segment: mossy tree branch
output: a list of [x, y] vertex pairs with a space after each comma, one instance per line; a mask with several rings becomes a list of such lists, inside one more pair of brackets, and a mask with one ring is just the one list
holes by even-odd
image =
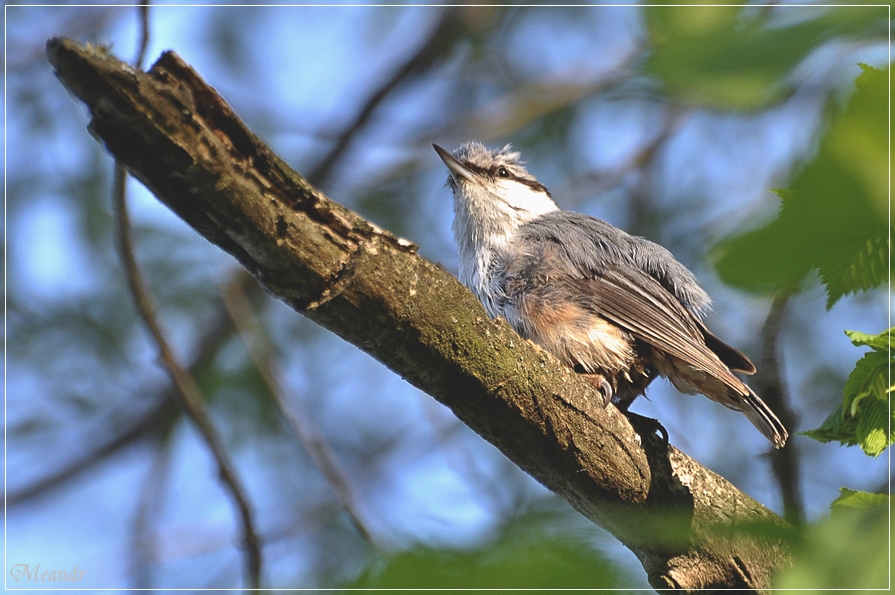
[[[520, 339], [503, 320], [490, 320], [477, 300], [446, 271], [418, 256], [412, 243], [398, 239], [321, 194], [281, 160], [238, 119], [223, 99], [174, 53], [165, 53], [147, 73], [139, 72], [101, 51], [60, 38], [48, 41], [47, 52], [61, 82], [88, 106], [91, 116], [89, 130], [111, 154], [162, 201], [203, 236], [235, 257], [268, 291], [304, 315], [372, 355], [408, 381], [452, 409], [463, 422], [592, 521], [610, 531], [638, 556], [655, 588], [769, 588], [771, 573], [789, 560], [784, 521], [722, 479], [673, 447], [663, 448], [656, 436], [641, 438], [617, 409], [599, 407], [591, 386], [535, 345]], [[755, 531], [768, 525], [777, 531]]]

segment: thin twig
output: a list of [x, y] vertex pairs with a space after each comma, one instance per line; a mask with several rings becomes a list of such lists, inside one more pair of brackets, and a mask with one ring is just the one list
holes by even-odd
[[121, 259], [126, 271], [131, 292], [139, 313], [157, 346], [162, 363], [167, 370], [177, 390], [178, 400], [184, 411], [196, 427], [217, 462], [220, 478], [236, 503], [241, 521], [249, 582], [253, 590], [259, 588], [260, 581], [261, 556], [259, 539], [254, 529], [254, 524], [247, 497], [239, 481], [234, 468], [204, 406], [204, 400], [198, 387], [193, 378], [178, 362], [157, 319], [153, 306], [134, 255], [130, 234], [130, 227], [126, 201], [126, 173], [123, 167], [115, 165], [114, 199]]
[[123, 449], [136, 443], [155, 437], [168, 420], [173, 417], [173, 404], [169, 394], [158, 398], [157, 402], [142, 415], [121, 431], [90, 450], [78, 453], [77, 457], [67, 462], [66, 466], [52, 471], [20, 489], [11, 489], [7, 495], [7, 506], [11, 507], [27, 501], [58, 486], [100, 463]]
[[[261, 560], [260, 541], [255, 531], [253, 518], [247, 497], [239, 481], [232, 463], [207, 413], [200, 390], [194, 379], [178, 362], [157, 319], [153, 304], [135, 257], [131, 236], [126, 196], [127, 173], [123, 166], [116, 164], [114, 175], [113, 200], [117, 226], [118, 244], [121, 260], [126, 272], [129, 286], [138, 311], [158, 348], [160, 358], [175, 385], [179, 403], [199, 432], [217, 463], [220, 478], [233, 498], [239, 511], [243, 534], [242, 545], [245, 551], [248, 581], [252, 589], [257, 590], [260, 586]], [[149, 42], [148, 5], [140, 5], [141, 39], [135, 64], [139, 67]]]
[[[780, 371], [780, 355], [778, 349], [779, 338], [787, 305], [792, 294], [792, 290], [782, 290], [775, 296], [761, 332], [761, 362], [756, 382], [761, 397], [777, 414], [782, 423], [792, 432], [796, 428], [797, 418], [789, 404], [788, 392]], [[771, 465], [780, 488], [784, 509], [784, 516], [788, 521], [797, 526], [803, 525], [805, 518], [800, 483], [800, 465], [798, 449], [793, 440], [786, 447], [771, 453]]]
[[[132, 446], [137, 442], [154, 439], [174, 421], [180, 409], [175, 401], [174, 388], [168, 385], [156, 396], [152, 398], [152, 405], [141, 415], [124, 427], [116, 435], [97, 437], [103, 441], [91, 446], [90, 450], [79, 453], [77, 457], [67, 462], [67, 466], [56, 469], [23, 488], [12, 490], [7, 494], [7, 505], [13, 506], [26, 501], [56, 487], [86, 471], [124, 449]], [[209, 366], [221, 348], [233, 334], [234, 328], [229, 322], [229, 317], [225, 309], [221, 308], [210, 323], [206, 324], [206, 331], [199, 341], [187, 369], [190, 375], [195, 376]]]
[[145, 56], [149, 41], [149, 35], [150, 31], [149, 24], [149, 10], [150, 0], [137, 0], [142, 3], [137, 5], [140, 21], [140, 43], [137, 54], [134, 61], [134, 66], [141, 69]]
[[611, 69], [588, 77], [570, 75], [562, 78], [551, 76], [535, 80], [521, 82], [483, 106], [478, 106], [444, 123], [437, 128], [426, 132], [424, 140], [428, 143], [431, 139], [446, 136], [465, 139], [474, 138], [484, 141], [508, 136], [545, 117], [571, 108], [585, 99], [612, 89], [633, 77], [632, 65], [643, 55], [643, 49], [636, 47], [628, 51]]
[[119, 248], [131, 291], [139, 313], [158, 348], [161, 361], [168, 372], [177, 390], [178, 400], [184, 411], [196, 427], [217, 462], [221, 479], [238, 506], [243, 532], [243, 545], [247, 558], [247, 566], [250, 584], [254, 590], [259, 587], [261, 556], [258, 536], [255, 532], [252, 516], [247, 497], [239, 482], [233, 466], [207, 413], [201, 393], [193, 378], [178, 362], [156, 317], [155, 311], [136, 262], [130, 236], [130, 226], [127, 212], [125, 186], [127, 174], [122, 166], [116, 164], [114, 190], [115, 209], [118, 228]]
[[[677, 105], [668, 105], [659, 131], [646, 143], [615, 169], [607, 172], [590, 170], [572, 178], [563, 186], [557, 189], [556, 195], [565, 197], [567, 205], [576, 205], [586, 198], [599, 194], [609, 192], [619, 187], [632, 173], [637, 172], [640, 177], [638, 188], [631, 192], [632, 199], [642, 198], [644, 179], [648, 177], [648, 168], [654, 165], [656, 156], [662, 151], [671, 137], [690, 116], [688, 111]], [[646, 208], [642, 205], [634, 205], [632, 201], [629, 205], [629, 212], [635, 212], [641, 208]]]
[[297, 400], [286, 398], [286, 383], [274, 360], [274, 349], [268, 340], [247, 296], [242, 281], [249, 277], [244, 271], [227, 284], [219, 287], [223, 301], [238, 332], [256, 368], [295, 435], [312, 460], [332, 487], [358, 533], [376, 549], [381, 549], [373, 535], [364, 523], [359, 504], [359, 499], [338, 460]]
[[367, 99], [350, 123], [341, 132], [328, 152], [306, 177], [315, 186], [325, 186], [328, 179], [358, 133], [369, 121], [374, 113], [394, 89], [436, 57], [443, 38], [450, 33], [449, 29], [455, 25], [456, 17], [453, 9], [445, 9], [438, 24], [434, 27], [428, 37], [409, 58], [402, 63]]

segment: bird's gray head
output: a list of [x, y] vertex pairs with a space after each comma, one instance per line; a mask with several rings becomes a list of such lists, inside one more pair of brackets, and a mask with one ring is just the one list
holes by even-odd
[[478, 142], [469, 142], [462, 145], [451, 154], [437, 145], [433, 145], [450, 172], [447, 184], [453, 191], [455, 219], [454, 230], [458, 243], [468, 238], [487, 240], [490, 236], [509, 237], [523, 224], [541, 215], [558, 209], [550, 194], [542, 184], [524, 168], [520, 160], [520, 153], [512, 151], [509, 144], [498, 150], [490, 150]]
[[544, 214], [558, 210], [548, 191], [521, 165], [519, 153], [511, 151], [510, 144], [499, 150], [491, 150], [476, 142], [469, 142], [462, 145], [452, 154], [437, 145], [433, 146], [449, 170], [447, 185], [452, 189], [454, 198], [453, 234], [459, 253], [459, 279], [476, 293], [492, 314], [496, 316], [491, 299], [498, 289], [488, 285], [491, 281], [489, 272], [498, 258], [521, 226]]

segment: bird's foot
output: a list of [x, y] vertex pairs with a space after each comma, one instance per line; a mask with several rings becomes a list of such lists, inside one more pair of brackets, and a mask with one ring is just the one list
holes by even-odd
[[628, 419], [637, 432], [643, 437], [659, 434], [661, 439], [661, 445], [663, 449], [668, 448], [669, 440], [667, 431], [661, 423], [656, 419], [644, 416], [625, 410], [621, 411]]
[[602, 394], [602, 404], [604, 408], [611, 402], [614, 394], [614, 391], [611, 385], [604, 376], [597, 374], [584, 374], [585, 378]]

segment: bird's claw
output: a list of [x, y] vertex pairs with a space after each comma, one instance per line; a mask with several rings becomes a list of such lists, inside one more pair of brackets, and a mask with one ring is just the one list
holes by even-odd
[[614, 395], [614, 391], [611, 384], [607, 380], [605, 377], [599, 374], [583, 374], [590, 384], [591, 384], [601, 393], [602, 399], [602, 405], [605, 409], [611, 401]]
[[603, 407], [606, 408], [612, 400], [614, 392], [609, 382], [604, 378], [600, 376], [600, 383], [598, 387], [603, 396]]
[[625, 415], [641, 436], [653, 435], [658, 432], [662, 441], [661, 445], [663, 449], [667, 448], [669, 444], [669, 440], [667, 431], [661, 423], [656, 419], [644, 416], [628, 411], [623, 411]]

